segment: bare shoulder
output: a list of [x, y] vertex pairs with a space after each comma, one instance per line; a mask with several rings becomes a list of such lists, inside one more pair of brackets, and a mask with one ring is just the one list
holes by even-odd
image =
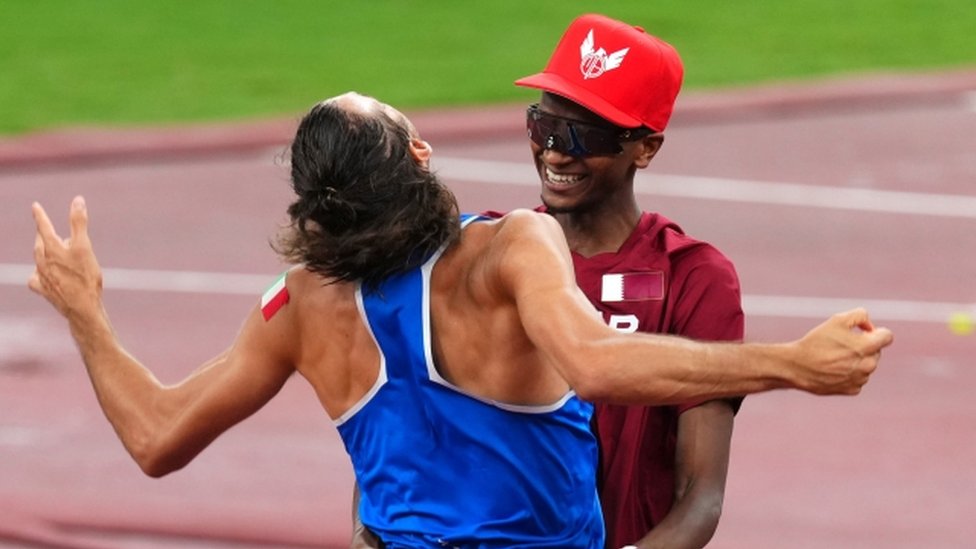
[[317, 313], [328, 312], [324, 309], [333, 309], [345, 305], [354, 304], [355, 296], [355, 284], [342, 282], [335, 283], [303, 266], [294, 266], [286, 273], [286, 283], [290, 297], [297, 310], [312, 309], [307, 312]]
[[504, 238], [528, 240], [534, 238], [543, 238], [547, 240], [556, 237], [561, 241], [562, 235], [561, 229], [555, 219], [546, 214], [527, 209], [515, 209], [499, 219], [498, 224], [499, 236]]
[[548, 259], [569, 259], [569, 251], [561, 228], [556, 220], [549, 215], [525, 209], [518, 209], [501, 218], [498, 230], [498, 245], [502, 247], [507, 257], [519, 264], [531, 264]]
[[514, 255], [530, 254], [532, 250], [539, 247], [556, 247], [565, 242], [561, 229], [556, 221], [550, 216], [526, 209], [516, 209], [501, 217], [472, 224], [465, 228], [461, 246], [463, 251], [460, 255], [480, 265], [486, 264], [496, 266], [499, 262], [506, 261]]
[[317, 288], [322, 285], [322, 279], [316, 274], [306, 268], [302, 265], [296, 265], [288, 269], [285, 274], [285, 282], [290, 294], [297, 296], [312, 292]]
[[[549, 282], [561, 284], [573, 280], [571, 256], [561, 228], [556, 220], [550, 216], [530, 210], [514, 210], [498, 220], [493, 238], [485, 256], [493, 274], [497, 277], [500, 284], [508, 293], [517, 292], [516, 288], [523, 287], [525, 282], [540, 281], [548, 278]], [[539, 273], [546, 273], [546, 277], [539, 277]]]
[[321, 324], [326, 319], [335, 319], [340, 316], [345, 317], [356, 310], [355, 285], [348, 283], [335, 283], [301, 265], [291, 267], [265, 291], [261, 298], [259, 316], [264, 318], [262, 324], [272, 331], [281, 335], [302, 333], [311, 325]]
[[[270, 337], [277, 337], [291, 347], [301, 348], [303, 357], [318, 356], [330, 346], [336, 347], [336, 338], [323, 338], [323, 334], [347, 334], [360, 329], [360, 317], [356, 297], [357, 284], [345, 282], [334, 282], [302, 266], [296, 266], [287, 271], [284, 282], [288, 292], [276, 310], [264, 311], [269, 301], [267, 293], [262, 300], [262, 312], [266, 334]], [[302, 368], [300, 359], [297, 366]]]

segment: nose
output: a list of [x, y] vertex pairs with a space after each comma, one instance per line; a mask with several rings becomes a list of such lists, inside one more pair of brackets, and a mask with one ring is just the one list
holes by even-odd
[[568, 164], [576, 160], [576, 157], [551, 147], [541, 148], [540, 155], [544, 163], [551, 165], [563, 165]]

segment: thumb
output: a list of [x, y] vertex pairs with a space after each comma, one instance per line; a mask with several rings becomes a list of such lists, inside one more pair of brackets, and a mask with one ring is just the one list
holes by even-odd
[[890, 329], [884, 328], [877, 328], [863, 334], [865, 348], [861, 354], [870, 355], [880, 352], [884, 348], [892, 344], [894, 340], [894, 336]]

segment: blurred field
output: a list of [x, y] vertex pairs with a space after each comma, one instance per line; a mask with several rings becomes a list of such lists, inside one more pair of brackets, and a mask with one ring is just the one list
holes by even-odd
[[323, 97], [354, 88], [405, 108], [488, 103], [529, 98], [534, 94], [510, 85], [514, 79], [541, 68], [567, 23], [578, 14], [596, 10], [639, 25], [677, 45], [686, 62], [688, 88], [731, 85], [867, 71], [908, 71], [925, 68], [948, 68], [976, 64], [976, 12], [970, 0], [824, 0], [731, 2], [629, 0], [597, 5], [579, 0], [552, 2], [505, 0], [463, 4], [446, 0], [353, 2], [225, 0], [150, 3], [121, 0], [78, 2], [7, 0], [0, 9], [0, 135], [68, 125], [136, 125], [291, 115]]

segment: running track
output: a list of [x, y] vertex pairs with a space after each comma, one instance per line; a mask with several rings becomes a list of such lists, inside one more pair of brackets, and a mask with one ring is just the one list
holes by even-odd
[[[744, 291], [749, 340], [793, 339], [831, 312], [866, 304], [880, 323], [894, 328], [897, 340], [861, 397], [824, 399], [786, 391], [748, 398], [738, 417], [724, 517], [710, 548], [972, 548], [976, 507], [976, 338], [950, 335], [943, 321], [953, 310], [973, 310], [976, 292], [976, 72], [912, 77], [887, 76], [798, 87], [783, 86], [683, 97], [661, 154], [638, 180], [641, 204], [678, 220], [689, 233], [714, 242], [737, 263]], [[124, 343], [166, 382], [174, 381], [230, 342], [243, 315], [282, 268], [267, 245], [290, 197], [281, 153], [295, 119], [217, 127], [114, 131], [75, 130], [0, 140], [0, 300], [0, 547], [95, 548], [176, 548], [343, 547], [348, 543], [351, 471], [333, 428], [301, 380], [292, 380], [272, 404], [224, 436], [184, 470], [159, 481], [141, 477], [101, 415], [62, 320], [26, 288], [33, 238], [29, 203], [41, 200], [63, 232], [69, 198], [84, 193], [89, 203], [92, 236], [106, 272], [106, 304]], [[480, 110], [409, 113], [435, 147], [435, 165], [468, 211], [535, 205], [536, 182], [521, 129], [521, 105]]]

